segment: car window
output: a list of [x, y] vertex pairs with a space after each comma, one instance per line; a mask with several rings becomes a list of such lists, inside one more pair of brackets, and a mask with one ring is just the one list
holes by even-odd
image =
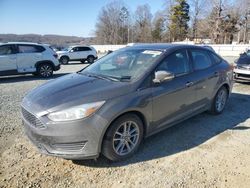
[[219, 64], [222, 60], [220, 57], [211, 52], [209, 52], [211, 56], [214, 63]]
[[190, 71], [189, 62], [189, 61], [186, 50], [179, 50], [181, 51], [177, 51], [170, 55], [166, 57], [160, 65], [160, 66], [157, 67], [157, 71], [159, 70], [163, 70], [168, 71], [175, 74], [175, 75], [179, 75], [187, 73]]
[[42, 46], [28, 45], [18, 45], [19, 53], [37, 53], [41, 52], [45, 50]]
[[79, 47], [79, 51], [90, 51], [92, 50], [88, 47]]
[[191, 53], [194, 65], [194, 70], [200, 70], [205, 69], [211, 66], [212, 64], [212, 62], [207, 52], [203, 50], [191, 50]]
[[0, 46], [0, 55], [7, 55], [15, 53], [14, 52], [14, 51], [11, 45], [2, 45], [4, 46]]
[[79, 48], [78, 47], [74, 47], [74, 49], [73, 47], [71, 51], [75, 52], [79, 51]]

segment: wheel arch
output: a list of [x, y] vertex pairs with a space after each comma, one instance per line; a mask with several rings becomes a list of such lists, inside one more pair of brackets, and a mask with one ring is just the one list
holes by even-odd
[[123, 112], [113, 118], [110, 122], [106, 128], [104, 132], [105, 133], [101, 135], [103, 136], [101, 137], [99, 146], [98, 150], [99, 154], [101, 152], [103, 147], [103, 143], [105, 136], [111, 125], [111, 124], [119, 118], [125, 115], [129, 114], [133, 114], [137, 116], [142, 122], [143, 126], [143, 138], [145, 138], [147, 131], [147, 125], [148, 125], [145, 115], [141, 112], [137, 110], [128, 110], [130, 111]]
[[62, 55], [62, 57], [61, 55], [59, 59], [63, 58], [64, 57], [68, 58], [70, 60], [69, 56], [67, 55]]
[[227, 90], [229, 96], [230, 93], [230, 88], [229, 84], [225, 83], [219, 88], [220, 90], [221, 87], [225, 87]]
[[55, 66], [53, 62], [49, 60], [44, 60], [36, 62], [35, 66], [36, 70], [41, 64], [48, 64], [52, 65], [53, 69], [54, 70], [55, 70]]
[[87, 58], [91, 57], [95, 58], [96, 57], [92, 54], [91, 54], [87, 56]]

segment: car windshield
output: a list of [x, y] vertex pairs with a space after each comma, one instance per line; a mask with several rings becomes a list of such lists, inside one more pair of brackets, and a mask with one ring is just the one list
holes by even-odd
[[80, 73], [89, 75], [90, 76], [97, 76], [105, 78], [110, 79], [121, 81], [130, 81], [134, 79], [136, 79], [143, 75], [156, 61], [161, 55], [163, 51], [155, 50], [130, 49], [122, 49], [124, 50], [119, 50], [112, 53], [103, 57], [93, 64], [89, 66], [80, 72]]
[[67, 51], [67, 52], [71, 50], [73, 48], [71, 47], [67, 47], [69, 48], [65, 48], [60, 51]]
[[238, 65], [250, 65], [250, 57], [246, 57], [248, 58], [239, 58], [237, 62]]

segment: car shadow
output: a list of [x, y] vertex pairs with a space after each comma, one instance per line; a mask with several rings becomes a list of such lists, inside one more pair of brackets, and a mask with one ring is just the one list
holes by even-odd
[[[98, 168], [126, 166], [127, 165], [151, 160], [169, 156], [197, 147], [203, 144], [210, 139], [228, 130], [232, 130], [243, 131], [250, 128], [241, 125], [237, 126], [238, 124], [242, 123], [247, 120], [250, 116], [249, 110], [250, 100], [250, 95], [236, 93], [232, 93], [225, 110], [222, 114], [215, 116], [207, 113], [203, 113], [187, 120], [148, 138], [144, 140], [139, 149], [132, 157], [124, 161], [118, 162], [111, 162], [102, 156], [95, 160], [89, 160], [73, 161], [74, 164]], [[220, 137], [218, 137], [218, 141], [220, 141]], [[225, 140], [221, 138], [223, 142]]]
[[28, 81], [43, 80], [49, 80], [57, 78], [63, 76], [67, 74], [70, 74], [68, 73], [57, 73], [59, 74], [54, 74], [52, 77], [48, 78], [43, 78], [38, 76], [30, 75], [26, 74], [28, 75], [22, 75], [8, 76], [0, 77], [0, 84], [12, 83], [17, 82], [24, 82]]

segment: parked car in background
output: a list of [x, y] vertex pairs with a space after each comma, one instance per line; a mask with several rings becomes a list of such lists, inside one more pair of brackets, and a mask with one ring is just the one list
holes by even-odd
[[234, 79], [237, 81], [250, 81], [250, 52], [249, 50], [249, 55], [246, 53], [242, 55], [240, 55], [239, 59], [236, 60], [234, 66]]
[[141, 143], [142, 139], [180, 122], [199, 113], [209, 110], [213, 114], [222, 114], [232, 89], [233, 69], [226, 61], [210, 50], [203, 47], [171, 44], [165, 45], [153, 45], [140, 45], [123, 48], [101, 58], [81, 71], [61, 77], [33, 90], [26, 95], [22, 102], [22, 114], [26, 134], [42, 153], [69, 159], [76, 159], [97, 158], [101, 152], [108, 159], [115, 161], [125, 159], [135, 153]]
[[92, 63], [93, 63], [96, 58], [97, 60], [97, 54], [96, 50], [92, 47], [90, 46], [86, 46], [78, 45], [76, 46], [72, 46], [61, 51], [57, 51], [58, 57], [61, 63], [64, 64], [68, 64], [69, 61], [80, 61], [83, 63], [87, 62], [86, 61], [91, 64]]
[[250, 49], [246, 49], [243, 53], [240, 54], [240, 57], [245, 56], [250, 56]]
[[49, 45], [33, 43], [17, 42], [11, 42], [5, 43], [0, 45], [0, 76], [10, 75], [23, 74], [32, 73], [39, 76], [44, 77], [49, 77], [53, 75], [53, 71], [56, 71], [60, 69], [60, 64], [57, 58], [57, 55], [52, 49]]

